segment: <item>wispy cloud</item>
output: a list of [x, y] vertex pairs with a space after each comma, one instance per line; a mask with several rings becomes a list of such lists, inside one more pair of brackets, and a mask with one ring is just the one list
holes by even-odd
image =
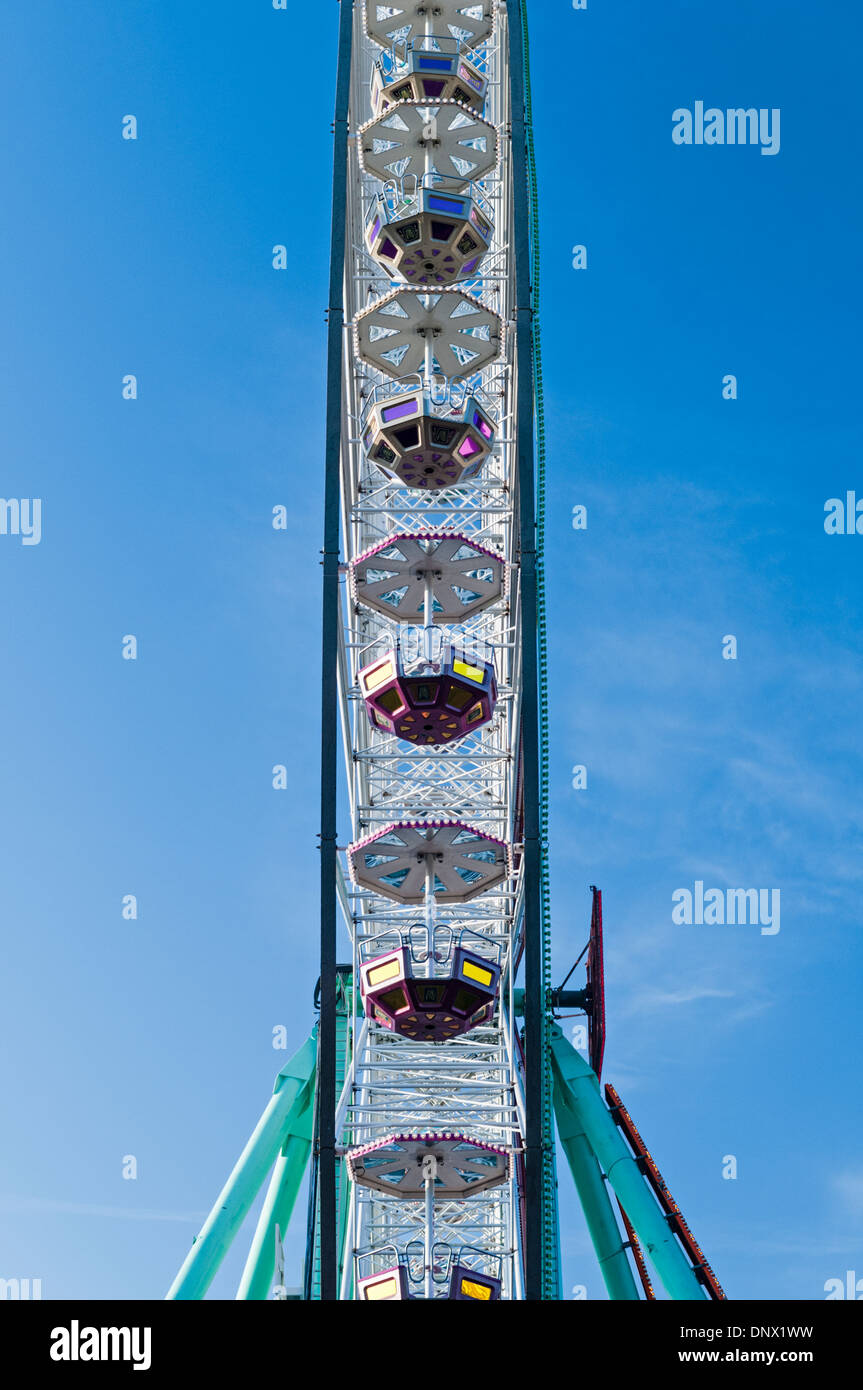
[[832, 1184], [834, 1190], [844, 1208], [847, 1215], [856, 1220], [863, 1220], [863, 1169], [846, 1170], [835, 1177]]
[[733, 1251], [735, 1255], [758, 1257], [779, 1257], [796, 1256], [813, 1262], [829, 1256], [859, 1256], [860, 1242], [852, 1237], [846, 1238], [826, 1238], [822, 1240], [792, 1240], [776, 1239], [769, 1236], [753, 1238], [742, 1232], [724, 1232], [720, 1230], [711, 1237], [711, 1250]]
[[138, 1209], [97, 1204], [75, 1202], [58, 1199], [0, 1194], [0, 1211], [13, 1213], [27, 1211], [55, 1212], [76, 1216], [151, 1222], [176, 1222], [182, 1224], [200, 1225], [206, 1217], [207, 1212], [173, 1212], [150, 1209]]
[[735, 997], [733, 991], [713, 988], [707, 988], [694, 985], [690, 987], [671, 991], [656, 989], [645, 990], [635, 996], [631, 1006], [633, 1012], [650, 1011], [671, 1006], [685, 1005], [712, 998], [728, 999]]

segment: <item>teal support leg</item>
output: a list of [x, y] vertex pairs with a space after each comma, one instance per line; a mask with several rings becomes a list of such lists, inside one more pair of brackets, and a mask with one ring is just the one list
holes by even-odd
[[558, 1131], [580, 1199], [603, 1278], [611, 1300], [639, 1301], [639, 1295], [615, 1217], [607, 1186], [595, 1155], [578, 1116], [568, 1107], [555, 1076], [554, 1099]]
[[264, 1205], [261, 1211], [252, 1244], [237, 1294], [237, 1300], [266, 1300], [270, 1291], [275, 1267], [276, 1227], [284, 1238], [311, 1154], [313, 1121], [313, 1107], [310, 1102], [292, 1126], [274, 1167]]
[[[347, 1166], [344, 1160], [340, 1158], [338, 1165], [338, 1239], [340, 1298], [352, 1298], [353, 1270], [352, 1247], [349, 1243], [350, 1239], [349, 1233], [351, 1198], [350, 1184], [347, 1175]], [[340, 1292], [345, 1286], [345, 1271], [346, 1265], [349, 1272], [347, 1292]]]
[[314, 1032], [304, 1045], [285, 1066], [277, 1077], [273, 1095], [166, 1297], [171, 1300], [194, 1300], [203, 1298], [218, 1270], [224, 1257], [276, 1158], [293, 1121], [308, 1105], [315, 1068], [317, 1045]]
[[564, 1037], [559, 1026], [552, 1024], [550, 1030], [552, 1061], [556, 1087], [568, 1110], [572, 1111], [662, 1281], [670, 1298], [684, 1300], [704, 1300], [704, 1291], [682, 1251], [641, 1171], [626, 1145], [601, 1095], [595, 1073]]

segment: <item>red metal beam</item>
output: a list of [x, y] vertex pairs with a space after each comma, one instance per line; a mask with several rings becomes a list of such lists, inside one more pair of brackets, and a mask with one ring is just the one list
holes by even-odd
[[589, 1025], [589, 1060], [597, 1078], [601, 1079], [605, 1042], [605, 998], [602, 911], [602, 893], [598, 888], [591, 886], [593, 896], [587, 970], [587, 981], [591, 994], [591, 1003], [588, 1011]]
[[656, 1301], [656, 1296], [636, 1233], [629, 1220], [623, 1207], [618, 1200], [618, 1204], [627, 1234], [629, 1243], [647, 1300]]
[[698, 1278], [707, 1290], [711, 1298], [717, 1301], [725, 1300], [726, 1296], [665, 1183], [660, 1172], [616, 1090], [610, 1083], [606, 1083], [605, 1090], [606, 1099], [615, 1121], [621, 1129], [633, 1154], [655, 1193], [672, 1229], [680, 1240]]

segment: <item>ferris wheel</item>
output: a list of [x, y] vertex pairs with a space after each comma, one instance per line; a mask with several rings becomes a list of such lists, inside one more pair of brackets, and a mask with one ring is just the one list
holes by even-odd
[[[615, 1091], [599, 1092], [605, 1029], [600, 895], [594, 891], [585, 988], [551, 990], [546, 824], [542, 516], [536, 476], [537, 326], [532, 284], [535, 211], [523, 2], [341, 2], [329, 334], [324, 565], [320, 1017], [310, 1038], [279, 1076], [273, 1096], [168, 1296], [202, 1298], [256, 1194], [270, 1180], [238, 1298], [284, 1297], [280, 1246], [307, 1168], [309, 1178], [304, 1298], [359, 1301], [560, 1299], [554, 1117], [611, 1298], [653, 1297], [645, 1255], [675, 1298], [724, 1297]], [[589, 1058], [566, 1042], [554, 1014], [575, 1007], [589, 1020]], [[618, 1195], [623, 1230], [612, 1209], [606, 1177]]]

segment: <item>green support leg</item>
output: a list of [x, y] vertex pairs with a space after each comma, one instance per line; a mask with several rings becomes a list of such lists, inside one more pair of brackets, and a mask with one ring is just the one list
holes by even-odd
[[704, 1300], [704, 1291], [682, 1251], [641, 1171], [626, 1145], [601, 1095], [595, 1073], [564, 1037], [560, 1027], [552, 1023], [550, 1030], [552, 1061], [556, 1088], [567, 1110], [571, 1111], [581, 1131], [586, 1137], [648, 1255], [652, 1261], [671, 1299]]
[[555, 1076], [554, 1099], [558, 1131], [578, 1193], [610, 1300], [639, 1301], [639, 1295], [617, 1224], [605, 1181], [595, 1155], [576, 1113], [568, 1108]]
[[352, 1298], [353, 1278], [353, 1264], [352, 1255], [348, 1248], [348, 1233], [350, 1204], [351, 1200], [350, 1184], [347, 1177], [347, 1167], [344, 1159], [339, 1159], [337, 1171], [338, 1191], [337, 1201], [338, 1229], [339, 1283], [341, 1289], [344, 1279], [345, 1263], [350, 1264], [347, 1299]]
[[275, 1266], [276, 1225], [284, 1238], [308, 1164], [312, 1148], [313, 1107], [310, 1102], [292, 1126], [275, 1166], [236, 1297], [240, 1300], [266, 1300], [272, 1283]]
[[224, 1257], [276, 1158], [295, 1119], [309, 1105], [317, 1051], [316, 1036], [314, 1032], [303, 1046], [279, 1073], [272, 1097], [166, 1297], [171, 1300], [197, 1300], [203, 1298], [218, 1270]]

